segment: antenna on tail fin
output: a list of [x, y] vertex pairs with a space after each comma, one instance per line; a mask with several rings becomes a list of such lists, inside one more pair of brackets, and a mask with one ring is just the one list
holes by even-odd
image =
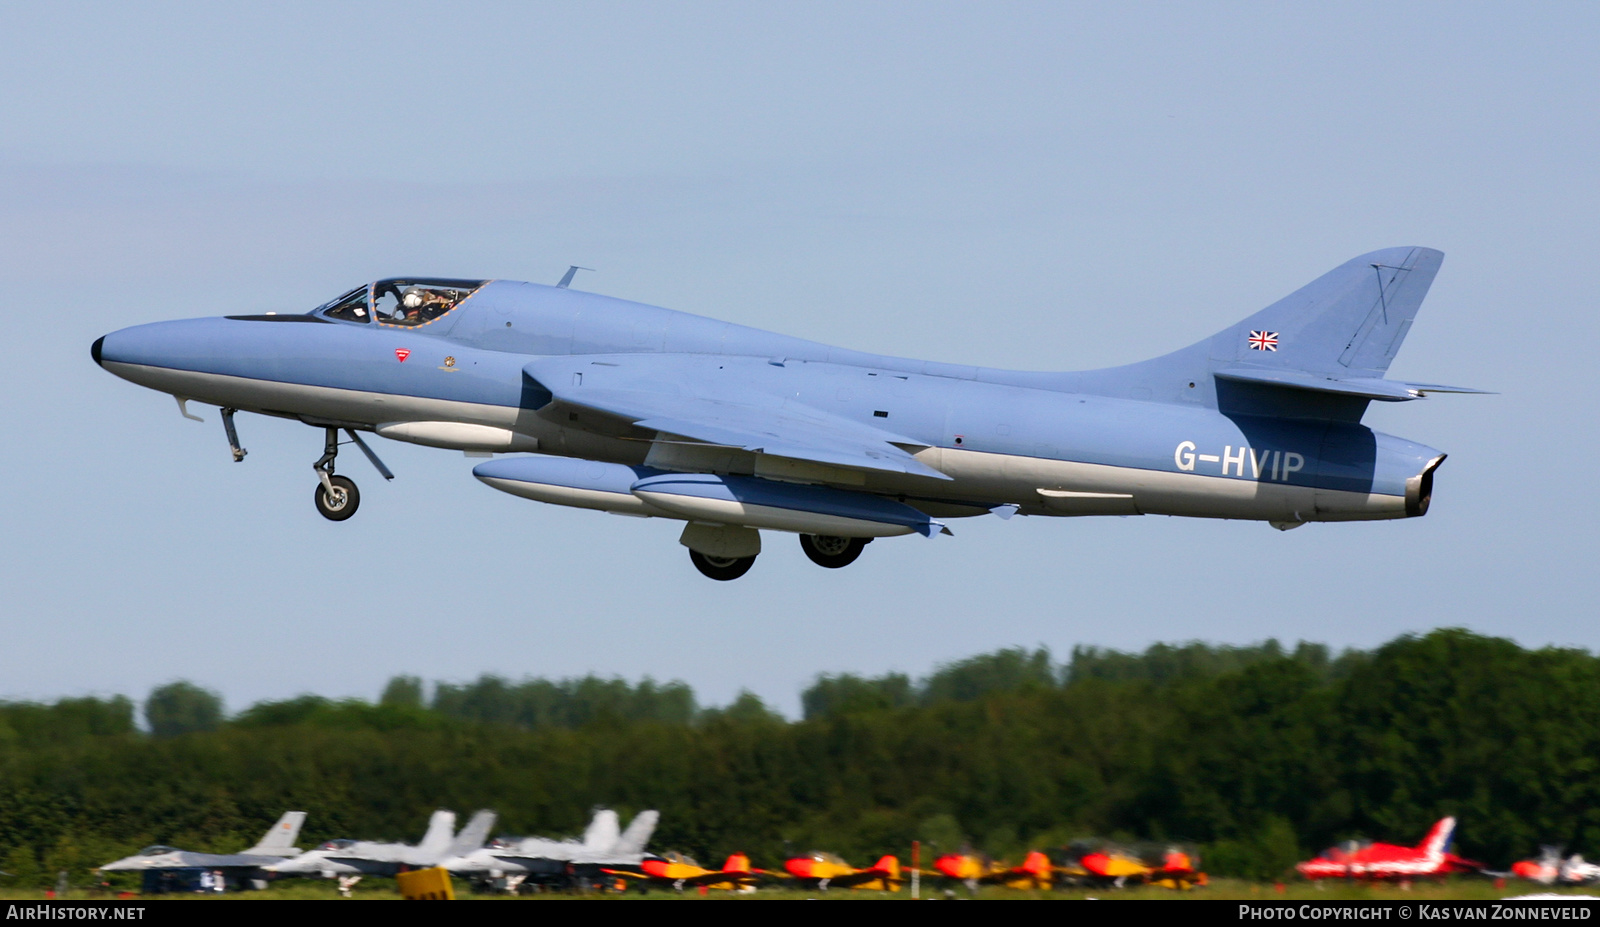
[[577, 271], [582, 270], [587, 270], [593, 272], [593, 268], [582, 267], [577, 265], [571, 265], [556, 286], [558, 288], [568, 288], [573, 280]]

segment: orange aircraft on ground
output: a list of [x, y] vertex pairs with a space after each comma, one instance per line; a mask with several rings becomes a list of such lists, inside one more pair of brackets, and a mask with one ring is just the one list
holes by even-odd
[[1178, 890], [1187, 890], [1208, 884], [1208, 876], [1197, 870], [1193, 855], [1176, 846], [1169, 846], [1160, 852], [1135, 853], [1101, 841], [1079, 841], [1058, 854], [1061, 863], [1054, 868], [1056, 876], [1075, 884], [1121, 888], [1130, 884], [1151, 884]]
[[1114, 847], [1092, 843], [1076, 843], [1064, 853], [1061, 865], [1056, 868], [1057, 873], [1077, 883], [1121, 887], [1127, 884], [1146, 882], [1154, 870], [1133, 854]]
[[640, 862], [640, 872], [621, 870], [605, 870], [613, 874], [683, 891], [685, 887], [692, 886], [707, 890], [753, 891], [756, 883], [766, 874], [753, 868], [747, 855], [737, 852], [729, 856], [720, 870], [706, 869], [692, 858], [679, 853], [670, 852], [659, 856], [647, 857]]
[[784, 862], [784, 870], [796, 880], [822, 890], [834, 887], [897, 892], [903, 882], [900, 861], [894, 855], [885, 855], [869, 868], [857, 869], [844, 862], [840, 857], [828, 853], [814, 852], [806, 856], [790, 858]]
[[1054, 868], [1046, 855], [1038, 850], [1028, 853], [1021, 865], [1014, 867], [972, 854], [948, 854], [938, 857], [934, 862], [934, 870], [947, 878], [965, 883], [973, 891], [981, 884], [995, 884], [1017, 889], [1049, 890], [1052, 886]]
[[1162, 856], [1161, 866], [1153, 869], [1148, 877], [1149, 883], [1177, 890], [1188, 890], [1209, 884], [1207, 874], [1197, 870], [1193, 857], [1182, 849], [1175, 847], [1169, 847]]

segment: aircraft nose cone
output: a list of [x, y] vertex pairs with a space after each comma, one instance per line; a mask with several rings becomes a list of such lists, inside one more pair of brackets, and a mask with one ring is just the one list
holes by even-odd
[[115, 375], [145, 385], [151, 369], [193, 371], [240, 353], [242, 346], [237, 329], [250, 327], [228, 320], [203, 318], [142, 324], [110, 332], [97, 339], [91, 346], [91, 357], [102, 368]]

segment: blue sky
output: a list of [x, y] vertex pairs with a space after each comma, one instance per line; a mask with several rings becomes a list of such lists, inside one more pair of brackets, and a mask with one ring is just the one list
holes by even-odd
[[[46, 4], [0, 7], [0, 274], [10, 355], [1, 367], [0, 698], [129, 693], [181, 676], [220, 690], [232, 708], [304, 692], [372, 697], [395, 672], [458, 681], [483, 673], [683, 678], [709, 703], [749, 688], [790, 714], [817, 671], [925, 673], [938, 662], [1010, 645], [1142, 647], [1154, 641], [1301, 639], [1368, 647], [1401, 633], [1454, 624], [1536, 645], [1600, 646], [1595, 562], [1596, 246], [1600, 8], [1573, 4], [194, 4]], [[187, 423], [171, 400], [110, 377], [89, 362], [88, 343], [109, 330], [156, 319], [309, 308], [366, 279], [408, 272], [554, 281], [569, 263], [598, 268], [580, 287], [864, 350], [1023, 369], [1079, 369], [1143, 359], [1204, 338], [1361, 252], [1411, 243], [1441, 248], [1447, 260], [1391, 374], [1501, 392], [1374, 408], [1368, 424], [1449, 451], [1427, 518], [1373, 525], [1312, 525], [1284, 534], [1259, 524], [1153, 518], [964, 520], [951, 538], [878, 542], [850, 570], [819, 571], [782, 535], [742, 581], [716, 585], [691, 570], [672, 525], [541, 506], [482, 487], [461, 455], [380, 441], [394, 484], [351, 460], [365, 503], [350, 523], [325, 523], [310, 506], [321, 434], [299, 424], [241, 416], [248, 461], [232, 464], [214, 408]]]

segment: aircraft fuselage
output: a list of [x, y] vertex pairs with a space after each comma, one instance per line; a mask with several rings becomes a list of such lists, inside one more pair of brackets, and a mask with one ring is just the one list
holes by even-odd
[[[1375, 388], [1313, 383], [1310, 392], [1234, 380], [1223, 365], [1252, 361], [1269, 334], [1276, 352], [1279, 332], [1251, 332], [1248, 346], [1229, 335], [1144, 364], [1076, 373], [1023, 372], [871, 355], [604, 296], [527, 283], [475, 280], [470, 294], [426, 324], [387, 322], [375, 312], [239, 316], [146, 324], [114, 332], [94, 344], [95, 360], [119, 377], [178, 398], [433, 446], [483, 452], [531, 452], [622, 466], [606, 478], [624, 483], [650, 474], [695, 473], [817, 487], [893, 500], [936, 519], [998, 512], [1043, 516], [1155, 514], [1263, 520], [1286, 528], [1310, 521], [1391, 519], [1424, 514], [1441, 452], [1360, 425], [1368, 398], [1331, 392]], [[491, 485], [534, 498], [598, 508], [609, 506], [517, 489], [500, 468], [478, 472]], [[635, 513], [701, 520], [719, 518], [665, 508], [640, 495]], [[1356, 356], [1371, 320], [1346, 346], [1341, 364]], [[754, 519], [749, 525], [808, 531]], [[629, 413], [629, 402], [643, 399], [649, 409]]]

